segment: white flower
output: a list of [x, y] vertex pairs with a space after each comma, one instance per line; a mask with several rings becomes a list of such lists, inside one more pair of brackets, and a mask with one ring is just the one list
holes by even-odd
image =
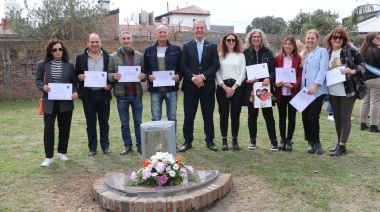
[[170, 177], [175, 177], [176, 174], [175, 171], [171, 170], [169, 173]]
[[174, 164], [173, 167], [174, 170], [178, 170], [179, 168], [178, 164]]
[[154, 177], [156, 177], [158, 175], [157, 172], [153, 172], [152, 175]]

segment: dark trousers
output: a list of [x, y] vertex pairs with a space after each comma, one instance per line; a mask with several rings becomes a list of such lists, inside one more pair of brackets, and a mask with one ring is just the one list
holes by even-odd
[[95, 151], [97, 150], [97, 126], [96, 128], [97, 121], [99, 122], [100, 134], [100, 145], [103, 151], [104, 150], [109, 148], [109, 124], [108, 124], [110, 113], [110, 101], [106, 100], [104, 88], [100, 91], [93, 91], [89, 89], [88, 92], [88, 99], [82, 101], [85, 115], [86, 119], [87, 128], [88, 144], [89, 149]]
[[[262, 108], [262, 112], [266, 123], [267, 132], [269, 137], [271, 141], [277, 139], [275, 126], [275, 122], [273, 114], [273, 110], [271, 106], [266, 108]], [[253, 105], [249, 105], [251, 106], [248, 106], [248, 123], [250, 138], [255, 140], [257, 137], [257, 120], [259, 112], [259, 108], [254, 108]]]
[[355, 96], [350, 97], [342, 96], [334, 96], [330, 94], [329, 99], [333, 112], [335, 123], [336, 132], [338, 137], [338, 141], [342, 141], [342, 142], [346, 143], [349, 137], [351, 129], [351, 117], [356, 98]]
[[302, 113], [302, 117], [303, 125], [304, 128], [305, 140], [315, 142], [320, 142], [320, 138], [319, 136], [320, 132], [319, 117], [323, 103], [324, 98], [325, 100], [325, 95], [320, 95], [322, 96], [317, 97], [311, 104], [306, 107]]
[[[296, 122], [296, 109], [290, 104], [289, 103], [291, 99], [291, 96], [283, 96], [281, 97], [281, 101], [278, 105], [277, 103], [279, 114], [279, 123], [280, 135], [282, 139], [287, 140], [292, 140], [293, 135], [295, 130]], [[288, 126], [287, 137], [286, 134], [286, 121], [288, 117]]]
[[58, 138], [58, 150], [57, 148], [58, 153], [66, 154], [67, 152], [69, 136], [70, 136], [70, 131], [72, 116], [72, 111], [64, 112], [59, 112], [60, 110], [59, 105], [59, 101], [54, 101], [54, 105], [53, 107], [52, 114], [44, 114], [44, 144], [45, 154], [46, 158], [53, 158], [54, 151], [55, 129], [55, 120], [57, 117], [59, 133]]
[[[240, 120], [241, 107], [243, 98], [243, 91], [244, 90], [239, 87], [235, 90], [234, 95], [230, 98], [226, 98], [226, 93], [223, 88], [219, 87], [217, 88], [216, 95], [218, 105], [220, 117], [220, 128], [222, 137], [227, 137], [228, 131], [229, 114], [230, 112], [231, 120], [231, 125], [232, 137], [238, 137], [239, 128]], [[225, 84], [229, 87], [231, 86], [229, 85]]]
[[204, 123], [204, 131], [206, 138], [205, 137], [206, 142], [212, 142], [215, 137], [214, 128], [213, 115], [215, 104], [215, 94], [210, 94], [206, 95], [198, 92], [194, 94], [184, 93], [184, 101], [183, 99], [184, 107], [184, 116], [185, 116], [183, 128], [183, 133], [185, 142], [191, 143], [194, 139], [193, 133], [194, 131], [194, 122], [198, 106], [200, 100], [201, 109]]

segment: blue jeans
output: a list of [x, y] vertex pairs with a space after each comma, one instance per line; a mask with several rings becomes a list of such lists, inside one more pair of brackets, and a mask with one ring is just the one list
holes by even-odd
[[163, 100], [165, 100], [166, 106], [166, 112], [168, 121], [172, 121], [176, 122], [177, 104], [178, 94], [176, 91], [168, 92], [162, 91], [158, 91], [160, 92], [154, 92], [150, 93], [151, 101], [151, 105], [152, 121], [160, 121], [162, 117], [162, 108]]
[[142, 122], [142, 111], [143, 107], [142, 98], [138, 97], [134, 94], [127, 94], [126, 96], [122, 98], [118, 97], [117, 100], [117, 104], [119, 116], [121, 122], [121, 126], [122, 136], [124, 142], [124, 146], [132, 148], [132, 141], [129, 123], [129, 105], [131, 105], [133, 118], [134, 122], [134, 129], [136, 140], [136, 145], [137, 147], [141, 147], [141, 135], [140, 126]]
[[333, 112], [330, 101], [328, 101], [327, 109], [328, 115], [328, 116], [332, 116], [333, 114]]

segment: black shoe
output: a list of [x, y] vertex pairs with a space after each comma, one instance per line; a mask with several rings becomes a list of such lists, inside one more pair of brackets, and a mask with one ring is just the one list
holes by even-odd
[[207, 145], [206, 143], [207, 148], [213, 151], [218, 151], [217, 147], [214, 143], [213, 141], [209, 141], [208, 143], [207, 141]]
[[377, 126], [378, 125], [370, 125], [370, 128], [369, 132], [379, 133], [380, 131]]
[[278, 146], [278, 150], [284, 151], [285, 149], [285, 139], [283, 138], [281, 138], [280, 145]]
[[141, 147], [137, 147], [137, 152], [141, 155], [142, 155], [142, 151]]
[[125, 147], [125, 149], [119, 154], [121, 155], [125, 155], [130, 153], [131, 151], [132, 153], [132, 148], [130, 147]]
[[228, 148], [227, 139], [228, 138], [224, 137], [222, 139], [222, 151], [228, 151], [229, 149]]
[[316, 154], [321, 155], [323, 154], [323, 149], [321, 144], [318, 140], [318, 142], [315, 142], [315, 150]]
[[286, 142], [285, 149], [287, 151], [292, 151], [292, 146], [293, 142], [291, 140], [287, 140]]
[[88, 156], [92, 156], [96, 155], [96, 151], [94, 150], [90, 150], [90, 153], [89, 151]]
[[361, 131], [368, 130], [369, 128], [369, 126], [365, 123], [361, 123], [360, 128]]
[[256, 140], [254, 139], [250, 139], [250, 143], [248, 147], [250, 150], [255, 150], [256, 148]]
[[335, 152], [338, 146], [339, 146], [339, 141], [336, 146], [333, 148], [328, 151], [330, 152]]
[[106, 155], [110, 155], [112, 153], [110, 149], [106, 148], [108, 149], [103, 150], [103, 153]]
[[314, 154], [315, 152], [314, 142], [310, 141], [308, 141], [308, 144], [307, 153]]
[[277, 151], [278, 149], [278, 141], [276, 140], [272, 140], [271, 142], [271, 146], [270, 150], [273, 151]]
[[336, 149], [332, 154], [331, 152], [330, 156], [339, 156], [343, 154], [346, 154], [346, 150], [347, 152], [346, 146], [341, 145], [337, 145]]
[[180, 147], [179, 152], [183, 152], [187, 151], [187, 150], [192, 148], [192, 143], [188, 142], [185, 142], [181, 148]]
[[237, 137], [234, 137], [232, 138], [233, 142], [233, 150], [240, 150], [240, 148], [238, 144]]

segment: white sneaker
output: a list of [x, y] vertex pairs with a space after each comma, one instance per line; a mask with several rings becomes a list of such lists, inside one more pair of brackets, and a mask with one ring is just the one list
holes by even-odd
[[62, 161], [67, 161], [68, 159], [68, 158], [65, 154], [59, 153], [57, 155], [59, 160]]
[[335, 121], [333, 115], [332, 116], [328, 116], [328, 120], [335, 122], [333, 121]]
[[46, 158], [45, 160], [41, 165], [42, 167], [46, 167], [53, 163], [54, 163], [54, 158]]

